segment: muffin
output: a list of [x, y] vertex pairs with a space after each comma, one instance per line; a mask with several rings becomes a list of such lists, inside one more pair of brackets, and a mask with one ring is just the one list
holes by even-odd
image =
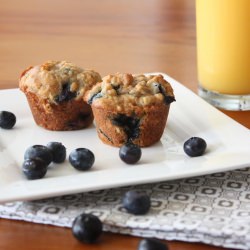
[[118, 74], [110, 75], [103, 78], [101, 82], [97, 84], [89, 90], [85, 96], [85, 100], [91, 105], [95, 120], [96, 127], [99, 138], [105, 143], [110, 145], [119, 147], [127, 143], [132, 143], [142, 147], [147, 147], [159, 141], [165, 128], [170, 106], [175, 99], [171, 85], [164, 79], [162, 75], [137, 75], [116, 73]]
[[49, 130], [65, 131], [70, 130], [78, 130], [89, 126], [93, 121], [93, 114], [90, 106], [83, 99], [84, 94], [97, 83], [101, 81], [101, 76], [96, 72], [92, 70], [83, 69], [69, 62], [63, 61], [47, 61], [41, 65], [30, 67], [23, 72], [20, 77], [19, 86], [26, 96], [34, 119], [37, 125]]

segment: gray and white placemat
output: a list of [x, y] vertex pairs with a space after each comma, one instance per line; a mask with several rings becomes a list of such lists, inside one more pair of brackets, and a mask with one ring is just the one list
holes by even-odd
[[[104, 230], [108, 231], [145, 237], [155, 237], [161, 239], [197, 242], [237, 249], [250, 249], [250, 168], [179, 180], [104, 190], [58, 197], [28, 202], [20, 202], [8, 203], [0, 205], [0, 218], [14, 219], [65, 227], [71, 227], [72, 222], [77, 215], [83, 212], [95, 214], [104, 222]], [[121, 204], [121, 198], [126, 191], [131, 189], [144, 190], [151, 196], [152, 205], [149, 213], [143, 216], [137, 216], [129, 214], [125, 211]]]

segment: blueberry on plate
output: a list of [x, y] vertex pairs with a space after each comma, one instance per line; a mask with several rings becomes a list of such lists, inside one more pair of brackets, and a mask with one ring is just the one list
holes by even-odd
[[0, 114], [0, 127], [4, 129], [9, 129], [13, 128], [14, 124], [15, 126], [16, 121], [16, 117], [12, 112], [6, 111], [1, 111]]
[[66, 150], [65, 146], [62, 143], [58, 142], [50, 142], [47, 144], [47, 148], [51, 151], [52, 155], [52, 161], [56, 163], [61, 163], [65, 161], [66, 157]]
[[134, 164], [140, 160], [142, 154], [141, 149], [140, 147], [132, 143], [127, 143], [120, 148], [119, 153], [120, 159], [124, 162], [128, 164]]
[[139, 243], [137, 250], [168, 250], [168, 249], [167, 245], [166, 245], [159, 240], [155, 239], [142, 239]]
[[32, 180], [36, 179], [40, 179], [44, 177], [47, 171], [47, 166], [45, 162], [42, 159], [38, 158], [34, 158], [32, 159], [28, 159], [24, 160], [22, 167], [22, 170], [27, 179]]
[[124, 196], [123, 197], [122, 202], [123, 206], [129, 213], [137, 215], [141, 215], [145, 214], [149, 211], [151, 204], [150, 198], [146, 193], [134, 190], [129, 190], [131, 191], [126, 192]]
[[90, 214], [83, 213], [83, 214], [78, 215], [73, 222], [72, 227], [72, 232], [75, 237], [76, 238], [80, 241], [84, 243], [94, 243], [101, 236], [102, 232], [102, 223], [98, 217], [94, 215]]
[[24, 159], [41, 158], [47, 165], [48, 166], [52, 161], [52, 159], [53, 157], [51, 152], [46, 146], [42, 145], [33, 145], [26, 150], [24, 154]]
[[195, 157], [203, 155], [206, 149], [207, 145], [205, 140], [199, 137], [192, 137], [186, 141], [185, 142], [183, 146], [184, 152], [191, 157]]
[[88, 149], [84, 148], [77, 148], [70, 153], [69, 157], [69, 161], [73, 167], [77, 169], [78, 170], [86, 170], [90, 169], [93, 165], [95, 160], [95, 156], [94, 156], [93, 152]]

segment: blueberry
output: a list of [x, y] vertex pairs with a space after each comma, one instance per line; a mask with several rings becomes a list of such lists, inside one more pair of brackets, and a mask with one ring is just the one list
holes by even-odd
[[191, 157], [201, 156], [205, 152], [207, 145], [205, 140], [199, 137], [192, 137], [186, 141], [185, 142], [183, 146], [184, 152]]
[[61, 163], [65, 161], [66, 157], [66, 150], [65, 146], [62, 143], [58, 142], [50, 142], [47, 144], [47, 148], [51, 151], [52, 155], [52, 161], [56, 163]]
[[111, 84], [113, 89], [115, 90], [117, 95], [121, 94], [120, 93], [120, 89], [121, 87], [122, 86], [118, 85]]
[[101, 98], [102, 97], [102, 93], [101, 92], [97, 92], [99, 93], [96, 93], [90, 97], [89, 101], [88, 99], [88, 104], [90, 104], [91, 105], [95, 99]]
[[69, 160], [72, 166], [78, 170], [87, 170], [91, 168], [94, 163], [95, 159], [93, 152], [88, 149], [84, 148], [77, 148], [71, 152], [69, 156]]
[[155, 239], [142, 239], [139, 243], [137, 250], [168, 250], [168, 249], [167, 245], [166, 245], [159, 240]]
[[101, 236], [102, 232], [102, 223], [98, 217], [94, 215], [90, 214], [87, 214], [83, 213], [75, 218], [72, 225], [72, 232], [75, 237], [80, 241], [84, 243], [92, 243], [96, 241]]
[[140, 160], [142, 152], [140, 147], [136, 145], [131, 143], [127, 143], [121, 147], [119, 151], [119, 155], [122, 161], [123, 161], [128, 164], [134, 164]]
[[172, 96], [168, 96], [165, 90], [162, 86], [162, 85], [157, 86], [159, 87], [159, 92], [164, 96], [164, 100], [166, 104], [167, 105], [168, 105], [173, 102], [176, 101], [174, 97]]
[[24, 154], [24, 159], [40, 158], [47, 164], [47, 167], [52, 161], [52, 154], [50, 150], [45, 146], [41, 145], [33, 145], [26, 150]]
[[55, 97], [55, 101], [58, 103], [65, 102], [70, 100], [76, 97], [76, 92], [74, 92], [70, 91], [70, 83], [65, 83], [62, 85], [62, 89], [60, 94]]
[[34, 158], [32, 159], [28, 159], [24, 160], [22, 167], [22, 170], [25, 176], [30, 180], [39, 179], [44, 177], [47, 171], [47, 166], [45, 162], [42, 159], [38, 158]]
[[151, 204], [150, 198], [146, 193], [137, 191], [135, 190], [133, 190], [126, 192], [125, 195], [124, 194], [122, 201], [123, 206], [129, 213], [137, 215], [141, 215], [145, 214], [149, 211]]
[[130, 141], [139, 137], [140, 133], [140, 120], [138, 117], [128, 116], [123, 114], [119, 114], [111, 118], [111, 121], [113, 125], [117, 126], [122, 127], [127, 136], [127, 140]]
[[9, 129], [13, 128], [14, 124], [15, 126], [16, 121], [16, 117], [12, 112], [6, 111], [1, 111], [0, 114], [0, 127], [4, 129]]

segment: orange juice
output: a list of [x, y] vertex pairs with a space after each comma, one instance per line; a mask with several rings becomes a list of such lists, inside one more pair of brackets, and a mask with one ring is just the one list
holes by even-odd
[[250, 0], [196, 0], [197, 43], [198, 77], [199, 79], [199, 83], [204, 89], [224, 94], [235, 95], [250, 95]]

